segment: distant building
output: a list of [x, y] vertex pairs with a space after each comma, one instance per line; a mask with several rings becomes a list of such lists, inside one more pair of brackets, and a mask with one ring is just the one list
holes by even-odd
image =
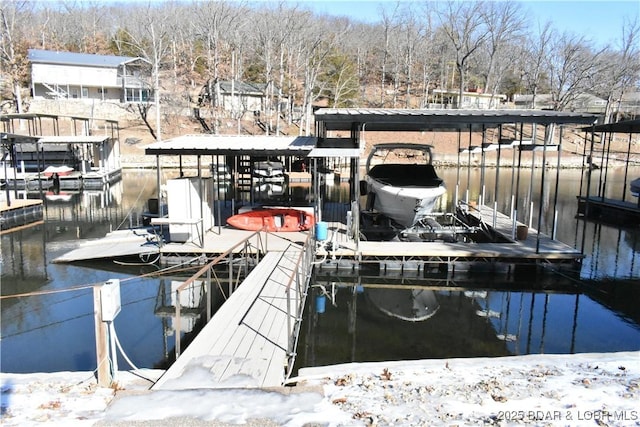
[[507, 97], [503, 94], [495, 94], [483, 93], [479, 90], [473, 91], [464, 91], [462, 95], [462, 102], [458, 103], [459, 93], [458, 89], [433, 89], [430, 102], [431, 106], [438, 108], [451, 108], [474, 109], [493, 109], [502, 108], [502, 104], [506, 101]]
[[150, 99], [152, 91], [149, 84], [150, 64], [147, 60], [139, 57], [127, 57], [29, 49], [28, 56], [31, 66], [31, 91], [34, 99], [69, 99], [111, 101], [126, 103], [135, 103], [146, 102]]
[[[606, 104], [606, 100], [603, 99], [591, 94], [583, 93], [577, 96], [575, 100], [568, 105], [564, 110], [588, 113], [601, 114], [605, 112]], [[554, 107], [551, 94], [537, 94], [535, 98], [535, 109], [549, 110], [553, 110]], [[514, 97], [514, 104], [516, 108], [527, 109], [534, 109], [533, 101], [533, 95], [529, 94], [520, 95], [516, 94]]]
[[242, 116], [247, 113], [259, 116], [266, 108], [268, 85], [263, 83], [256, 83], [244, 82], [236, 80], [228, 81], [216, 80], [218, 81], [209, 81], [202, 89], [198, 98], [198, 105], [201, 107], [212, 106], [217, 107], [234, 116]]
[[227, 111], [244, 112], [251, 112], [264, 111], [268, 85], [263, 83], [252, 83], [237, 81], [218, 81], [219, 99], [219, 106]]

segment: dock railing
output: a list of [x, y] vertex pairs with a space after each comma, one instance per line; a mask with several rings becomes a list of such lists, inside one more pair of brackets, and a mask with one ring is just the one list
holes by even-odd
[[[299, 335], [299, 330], [302, 320], [308, 287], [312, 271], [313, 262], [315, 258], [315, 239], [310, 234], [305, 241], [291, 275], [287, 284], [287, 325], [288, 347], [287, 352], [288, 360], [288, 364], [286, 372], [286, 380], [291, 375], [296, 356], [296, 351]], [[293, 288], [295, 290], [293, 299], [291, 293]], [[294, 304], [292, 311], [292, 299]]]
[[[240, 272], [244, 270], [244, 278], [249, 273], [249, 261], [254, 258], [256, 266], [260, 259], [260, 255], [266, 253], [266, 239], [263, 240], [262, 232], [255, 232], [236, 244], [223, 253], [217, 256], [205, 265], [193, 275], [176, 288], [175, 323], [176, 334], [175, 339], [175, 351], [176, 359], [180, 356], [181, 350], [181, 292], [191, 288], [202, 276], [207, 275], [204, 281], [206, 288], [206, 318], [207, 322], [211, 319], [212, 313], [212, 303], [211, 298], [212, 292], [212, 277], [218, 287], [226, 298], [228, 298], [231, 294], [240, 284]], [[228, 267], [227, 270], [228, 276], [228, 294], [225, 296], [221, 281], [214, 269], [215, 266], [220, 265], [226, 263]], [[234, 266], [239, 266], [237, 275], [234, 279]]]
[[[176, 329], [175, 348], [176, 360], [181, 354], [181, 313], [180, 298], [181, 292], [191, 288], [196, 282], [206, 275], [204, 282], [206, 289], [206, 317], [207, 323], [211, 318], [211, 296], [212, 284], [214, 280], [219, 289], [223, 291], [220, 279], [216, 273], [215, 266], [226, 262], [228, 266], [228, 279], [229, 283], [227, 299], [240, 284], [240, 273], [243, 269], [245, 278], [249, 272], [249, 263], [251, 259], [255, 260], [255, 266], [260, 262], [260, 255], [267, 252], [267, 239], [269, 234], [277, 238], [283, 238], [275, 234], [264, 232], [256, 232], [213, 259], [180, 285], [176, 290], [175, 325]], [[283, 257], [291, 248], [295, 248], [294, 262], [286, 280], [287, 318], [287, 325], [288, 347], [286, 351], [288, 359], [288, 366], [287, 373], [290, 373], [295, 361], [295, 349], [297, 345], [300, 325], [306, 300], [306, 295], [314, 258], [315, 240], [312, 235], [308, 235], [301, 248], [297, 243], [292, 243], [284, 250]], [[234, 266], [240, 266], [234, 278]], [[243, 249], [237, 250], [238, 246]]]

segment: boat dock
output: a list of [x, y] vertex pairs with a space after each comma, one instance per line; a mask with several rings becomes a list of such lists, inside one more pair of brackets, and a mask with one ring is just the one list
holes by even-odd
[[16, 230], [19, 227], [40, 224], [43, 222], [43, 204], [42, 200], [26, 199], [14, 199], [9, 203], [5, 200], [0, 201], [0, 218], [1, 222], [0, 233]]
[[[140, 238], [140, 255], [147, 257], [156, 252], [161, 264], [191, 262], [205, 265], [196, 274], [182, 283], [179, 289], [198, 282], [211, 293], [213, 276], [223, 290], [211, 264], [224, 261], [229, 273], [228, 299], [212, 317], [208, 306], [206, 324], [181, 355], [181, 328], [176, 326], [176, 361], [153, 388], [162, 390], [207, 387], [266, 387], [283, 385], [294, 363], [297, 335], [312, 268], [318, 271], [329, 269], [414, 271], [447, 275], [473, 268], [490, 270], [522, 264], [534, 268], [544, 264], [573, 264], [582, 258], [581, 252], [552, 238], [521, 222], [524, 212], [514, 211], [514, 219], [489, 207], [492, 201], [484, 198], [484, 176], [477, 182], [467, 182], [466, 193], [477, 186], [479, 208], [465, 207], [464, 217], [488, 235], [480, 238], [420, 239], [421, 231], [407, 239], [388, 241], [368, 241], [359, 227], [362, 200], [360, 158], [364, 145], [364, 131], [428, 131], [436, 133], [445, 129], [458, 133], [458, 152], [462, 153], [464, 136], [479, 132], [486, 147], [479, 152], [484, 167], [485, 156], [500, 156], [500, 151], [491, 154], [487, 128], [497, 129], [494, 140], [519, 140], [518, 147], [524, 147], [524, 124], [529, 134], [544, 131], [543, 160], [547, 162], [547, 152], [554, 152], [560, 165], [562, 132], [558, 134], [558, 144], [554, 143], [554, 127], [569, 123], [589, 125], [595, 122], [595, 116], [577, 113], [512, 111], [460, 111], [324, 109], [316, 112], [317, 137], [238, 137], [203, 135], [186, 135], [146, 146], [145, 154], [155, 156], [158, 169], [162, 168], [161, 156], [178, 156], [180, 160], [179, 178], [166, 180], [166, 196], [162, 194], [161, 175], [159, 171], [157, 200], [161, 207], [166, 201], [167, 213], [156, 217]], [[229, 215], [222, 216], [218, 208], [224, 203], [212, 188], [213, 177], [203, 176], [202, 171], [213, 170], [211, 165], [203, 167], [202, 161], [224, 159], [238, 179], [242, 162], [251, 156], [290, 160], [308, 158], [312, 180], [310, 192], [281, 202], [290, 207], [313, 205], [317, 227], [312, 231], [285, 233], [248, 232], [223, 226]], [[328, 179], [318, 174], [333, 162], [348, 166], [348, 191], [337, 200], [324, 200]], [[102, 257], [102, 252], [82, 247], [56, 262]], [[229, 214], [237, 214], [236, 207], [254, 206], [254, 200], [235, 188]], [[188, 176], [183, 169], [183, 157], [195, 157], [196, 176]], [[240, 265], [250, 264], [254, 267], [237, 286], [232, 282], [236, 271], [240, 277]], [[556, 210], [556, 191], [540, 191], [539, 200], [555, 200], [552, 209]], [[456, 215], [462, 190], [459, 175], [454, 192]], [[261, 244], [244, 244], [253, 234], [262, 239]], [[511, 193], [519, 200], [518, 185], [512, 181]], [[180, 321], [180, 303], [176, 303], [176, 323]], [[506, 124], [521, 123], [508, 131]], [[326, 227], [322, 236], [318, 229], [321, 224]], [[181, 300], [178, 289], [174, 302]], [[513, 166], [520, 170], [519, 158]]]
[[[381, 272], [389, 270], [428, 272], [434, 269], [440, 273], [462, 271], [471, 268], [495, 268], [499, 263], [506, 266], [513, 265], [565, 264], [573, 265], [584, 257], [582, 252], [570, 246], [555, 240], [533, 228], [526, 227], [526, 236], [519, 236], [512, 237], [513, 230], [519, 229], [509, 217], [485, 206], [478, 209], [470, 210], [469, 215], [485, 223], [488, 228], [500, 236], [500, 242], [485, 243], [432, 241], [360, 241], [357, 246], [353, 241], [344, 240], [335, 248], [327, 249], [327, 245], [320, 246], [317, 252], [319, 257], [325, 257], [325, 261], [318, 267], [322, 269], [338, 269], [379, 268]], [[340, 225], [331, 223], [329, 228], [345, 237], [346, 231], [340, 229]]]
[[[637, 147], [637, 136], [640, 132], [640, 119], [635, 119], [592, 126], [584, 129], [592, 133], [591, 145], [588, 151], [585, 143], [585, 157], [589, 159], [591, 168], [584, 176], [577, 199], [578, 205], [577, 213], [578, 217], [626, 227], [634, 227], [640, 224], [640, 195], [637, 189], [633, 187], [632, 181], [639, 178], [630, 174], [630, 165], [640, 165], [640, 153]], [[608, 165], [620, 160], [624, 160], [624, 185], [622, 189], [612, 192], [607, 184], [608, 176], [610, 172]], [[614, 136], [623, 137], [627, 135], [627, 147], [624, 153], [611, 152], [611, 142]], [[599, 164], [593, 162], [595, 158], [600, 158]], [[595, 137], [597, 133], [599, 137], [597, 142]], [[596, 141], [600, 147], [596, 147]]]
[[585, 218], [597, 219], [622, 224], [640, 224], [640, 196], [637, 203], [615, 199], [591, 196], [591, 197], [578, 196], [578, 216]]

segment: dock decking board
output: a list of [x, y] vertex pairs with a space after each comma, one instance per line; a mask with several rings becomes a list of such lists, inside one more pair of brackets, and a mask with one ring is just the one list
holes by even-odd
[[[565, 255], [569, 257], [582, 254], [579, 251], [561, 242], [554, 240], [549, 236], [539, 232], [534, 228], [528, 226], [528, 234], [526, 239], [513, 241], [526, 254], [532, 257], [531, 250], [536, 255], [552, 256]], [[480, 206], [477, 216], [483, 218], [485, 223], [503, 235], [509, 237], [512, 235], [513, 221], [510, 217], [500, 212], [495, 213], [495, 225], [494, 222], [494, 209], [486, 206]], [[516, 222], [516, 225], [526, 225], [520, 222]], [[536, 246], [539, 248], [536, 254]], [[475, 213], [471, 212], [472, 216]]]
[[[286, 292], [291, 272], [294, 268], [301, 251], [301, 247], [291, 246], [284, 252], [269, 251], [233, 294], [222, 306], [179, 358], [155, 385], [153, 389], [165, 389], [180, 388], [179, 383], [174, 381], [190, 370], [202, 368], [207, 369], [211, 376], [203, 380], [203, 387], [226, 387], [240, 383], [244, 386], [264, 387], [281, 385], [284, 380], [288, 341]], [[295, 302], [297, 288], [292, 288], [291, 297]]]

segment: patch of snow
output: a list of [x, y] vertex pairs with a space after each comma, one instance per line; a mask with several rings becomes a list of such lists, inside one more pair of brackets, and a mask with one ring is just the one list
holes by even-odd
[[197, 380], [206, 368], [194, 369], [173, 383], [175, 390], [148, 391], [163, 372], [151, 370], [119, 373], [114, 388], [98, 388], [92, 372], [71, 372], [24, 374], [0, 374], [2, 389], [2, 424], [8, 426], [36, 426], [44, 423], [71, 426], [144, 424], [139, 425], [175, 425], [177, 420], [191, 420], [192, 426], [201, 423], [300, 426], [307, 423], [334, 426], [373, 425], [400, 426], [445, 425], [595, 425], [624, 426], [640, 424], [640, 352], [565, 355], [535, 355], [506, 357], [355, 363], [300, 369], [299, 377], [291, 380], [297, 386], [268, 390], [253, 388], [236, 388], [234, 384], [244, 386], [246, 378], [226, 384], [227, 388], [208, 388]]

